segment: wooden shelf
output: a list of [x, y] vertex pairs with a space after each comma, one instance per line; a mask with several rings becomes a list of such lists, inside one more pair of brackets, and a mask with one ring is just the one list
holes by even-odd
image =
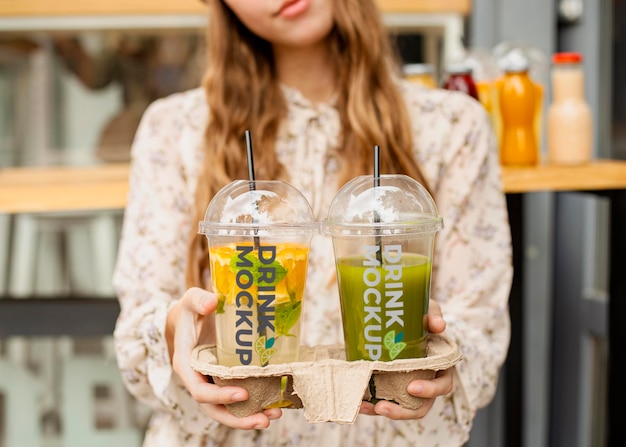
[[12, 186], [17, 187], [31, 185], [44, 185], [57, 184], [66, 182], [76, 184], [80, 184], [94, 182], [105, 182], [119, 180], [127, 180], [129, 172], [129, 165], [126, 163], [104, 163], [106, 164], [81, 167], [82, 166], [43, 166], [8, 168], [0, 169], [0, 187], [5, 187]]
[[472, 5], [471, 0], [376, 0], [382, 11], [386, 13], [449, 13], [465, 15], [470, 15]]
[[[71, 212], [93, 210], [120, 210], [125, 207], [128, 193], [129, 164], [124, 163], [85, 167], [11, 168], [0, 170], [0, 213]], [[519, 193], [543, 191], [589, 191], [626, 189], [626, 161], [606, 160], [598, 160], [588, 164], [576, 166], [542, 165], [531, 167], [502, 167], [502, 175], [505, 193]]]
[[[164, 15], [205, 14], [206, 6], [199, 0], [108, 0], [103, 2], [90, 0], [60, 0], [56, 1], [44, 0], [0, 0], [0, 16], [6, 17], [45, 16], [81, 16], [104, 15]], [[376, 0], [383, 12], [392, 13], [452, 13], [466, 15], [470, 13], [471, 7], [471, 0]]]
[[201, 14], [206, 11], [206, 7], [198, 0], [179, 0], [175, 1], [163, 0], [108, 0], [103, 2], [90, 0], [61, 0], [53, 2], [46, 0], [0, 0], [0, 16], [48, 16], [52, 17], [67, 16], [114, 15], [195, 14]]
[[502, 172], [504, 188], [507, 193], [518, 193], [544, 191], [570, 191], [583, 190], [588, 191], [622, 189], [626, 189], [626, 161], [608, 160], [596, 160], [590, 163], [578, 165], [555, 165], [545, 164], [529, 167], [503, 167]]
[[121, 210], [127, 205], [129, 165], [125, 163], [84, 167], [54, 167], [10, 168], [0, 170], [0, 213], [14, 214], [21, 213], [66, 212], [105, 210]]

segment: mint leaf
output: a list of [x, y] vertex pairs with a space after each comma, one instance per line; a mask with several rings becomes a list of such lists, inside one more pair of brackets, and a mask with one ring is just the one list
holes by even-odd
[[283, 335], [290, 336], [295, 336], [295, 334], [290, 334], [289, 332], [297, 322], [300, 316], [302, 307], [301, 306], [301, 301], [293, 301], [286, 303], [282, 303], [276, 306], [275, 311], [275, 321], [276, 335], [279, 336]]
[[269, 283], [264, 281], [263, 285], [274, 286], [284, 279], [288, 271], [276, 260], [269, 264], [264, 264], [251, 252], [244, 257], [252, 263], [252, 267], [241, 267], [236, 265], [240, 260], [238, 256], [232, 256], [230, 262], [229, 270], [234, 274], [243, 269], [249, 270], [252, 274], [254, 279], [254, 284], [258, 285], [262, 274], [259, 270], [259, 268], [273, 268], [275, 271], [273, 282]]
[[220, 294], [218, 297], [218, 301], [217, 306], [215, 313], [217, 314], [221, 314], [225, 312], [224, 307], [226, 298], [225, 296]]

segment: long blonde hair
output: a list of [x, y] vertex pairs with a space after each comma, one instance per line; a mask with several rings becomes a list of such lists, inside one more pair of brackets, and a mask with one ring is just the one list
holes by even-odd
[[[248, 178], [243, 136], [246, 129], [250, 130], [255, 142], [255, 170], [257, 179], [286, 179], [285, 170], [278, 160], [274, 147], [281, 120], [286, 116], [286, 105], [274, 72], [274, 62], [271, 44], [250, 32], [239, 20], [223, 1], [210, 0], [210, 24], [207, 37], [208, 63], [204, 81], [210, 116], [205, 135], [205, 157], [196, 192], [196, 222], [202, 219], [209, 201], [218, 190], [232, 180]], [[344, 181], [373, 170], [372, 146], [378, 143], [385, 152], [382, 172], [406, 174], [425, 184], [425, 180], [412, 155], [412, 141], [409, 117], [405, 104], [396, 84], [398, 63], [374, 0], [335, 0], [334, 5], [334, 26], [328, 38], [337, 79], [338, 98], [336, 106], [341, 120], [340, 155], [342, 161], [342, 177]], [[208, 250], [205, 237], [197, 235], [194, 225], [190, 239], [187, 267], [187, 286], [203, 286], [202, 275], [208, 265]]]

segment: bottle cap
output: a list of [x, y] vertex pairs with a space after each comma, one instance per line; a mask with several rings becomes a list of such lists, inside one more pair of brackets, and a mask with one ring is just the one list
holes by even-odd
[[421, 63], [410, 63], [412, 64], [407, 64], [403, 66], [403, 71], [405, 75], [415, 75], [430, 74], [434, 74], [435, 69], [433, 65], [429, 64]]
[[450, 62], [446, 67], [446, 73], [453, 75], [458, 74], [471, 74], [472, 72], [472, 67], [471, 67], [464, 62]]
[[446, 70], [448, 74], [452, 75], [471, 74], [472, 72], [472, 68], [467, 64], [463, 62], [455, 62], [447, 65]]
[[509, 73], [517, 73], [524, 72], [528, 71], [530, 66], [528, 58], [522, 53], [517, 51], [513, 51], [500, 61], [500, 67], [504, 72]]
[[577, 52], [561, 52], [553, 54], [552, 59], [553, 64], [577, 64], [582, 62], [582, 54]]

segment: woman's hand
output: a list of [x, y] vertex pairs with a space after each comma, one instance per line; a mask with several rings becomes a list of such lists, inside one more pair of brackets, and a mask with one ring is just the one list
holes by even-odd
[[216, 421], [233, 428], [248, 429], [262, 429], [268, 427], [271, 419], [278, 419], [282, 414], [281, 409], [269, 409], [251, 416], [240, 418], [234, 415], [226, 408], [225, 404], [246, 400], [250, 397], [245, 389], [238, 387], [222, 387], [209, 383], [206, 377], [191, 368], [190, 363], [192, 349], [200, 342], [214, 341], [214, 312], [217, 306], [217, 300], [215, 294], [199, 288], [189, 288], [181, 298], [171, 309], [167, 316], [166, 337], [173, 369], [179, 376], [187, 389], [195, 400], [200, 403], [210, 417]]
[[[417, 380], [410, 382], [407, 388], [408, 393], [416, 397], [425, 399], [423, 403], [418, 409], [414, 410], [406, 409], [389, 401], [380, 401], [375, 404], [363, 401], [359, 413], [370, 415], [381, 415], [396, 420], [403, 420], [423, 418], [428, 412], [434, 403], [437, 396], [446, 395], [452, 391], [453, 381], [453, 368], [446, 370], [438, 371], [434, 379], [430, 380]], [[430, 300], [429, 305], [429, 311], [426, 319], [427, 323], [428, 331], [432, 333], [441, 333], [445, 330], [446, 324], [443, 318], [440, 305], [435, 300]]]

